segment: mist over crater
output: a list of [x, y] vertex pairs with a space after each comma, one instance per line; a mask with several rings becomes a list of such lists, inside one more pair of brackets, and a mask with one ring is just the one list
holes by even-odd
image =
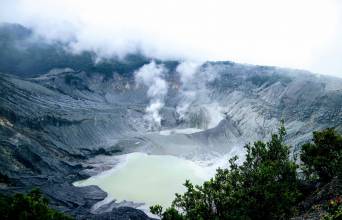
[[[8, 190], [25, 190], [38, 184], [44, 193], [53, 201], [53, 205], [76, 215], [100, 213], [112, 208], [118, 210], [120, 205], [137, 208], [136, 202], [149, 204], [156, 201], [145, 196], [146, 200], [128, 195], [133, 186], [139, 188], [139, 179], [133, 179], [146, 170], [144, 184], [148, 184], [148, 178], [166, 183], [170, 181], [168, 174], [176, 176], [177, 184], [191, 171], [190, 178], [198, 182], [205, 180], [216, 167], [226, 165], [225, 160], [234, 155], [243, 156], [245, 144], [258, 140], [266, 140], [278, 127], [283, 119], [287, 130], [286, 143], [291, 145], [292, 156], [296, 154], [300, 145], [312, 138], [312, 131], [330, 127], [342, 131], [342, 78], [314, 74], [303, 70], [235, 63], [230, 61], [202, 61], [187, 59], [174, 59], [170, 60], [147, 56], [140, 53], [130, 53], [122, 57], [114, 56], [98, 59], [97, 51], [87, 50], [77, 53], [70, 53], [63, 42], [38, 42], [32, 30], [19, 25], [7, 24], [0, 26], [0, 109], [0, 133], [1, 141], [0, 167], [1, 175], [7, 176], [19, 189], [6, 184]], [[99, 186], [74, 187], [73, 182], [84, 180]], [[123, 180], [129, 181], [127, 193], [118, 195], [120, 187], [125, 187]], [[107, 193], [112, 189], [113, 202], [108, 202]], [[176, 168], [167, 171], [168, 163]], [[125, 164], [120, 158], [130, 158]], [[160, 201], [170, 204], [163, 196]], [[105, 176], [109, 172], [116, 176]]]

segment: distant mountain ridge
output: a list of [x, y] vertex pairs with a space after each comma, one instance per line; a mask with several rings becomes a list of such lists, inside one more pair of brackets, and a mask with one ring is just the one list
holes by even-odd
[[[84, 170], [95, 169], [85, 161], [98, 155], [113, 155], [139, 151], [155, 154], [169, 154], [191, 159], [196, 158], [204, 159], [226, 154], [236, 150], [242, 150], [244, 144], [260, 139], [266, 139], [270, 133], [276, 130], [280, 120], [284, 119], [288, 134], [287, 142], [293, 146], [295, 153], [299, 145], [310, 139], [312, 131], [332, 126], [342, 132], [342, 79], [331, 77], [315, 75], [305, 71], [263, 66], [247, 65], [230, 62], [205, 62], [198, 69], [199, 74], [190, 83], [194, 86], [188, 89], [197, 97], [189, 102], [186, 117], [180, 118], [177, 108], [184, 99], [183, 85], [176, 68], [182, 61], [154, 61], [166, 68], [165, 80], [168, 85], [168, 92], [164, 99], [165, 104], [159, 113], [162, 117], [161, 130], [192, 128], [201, 129], [202, 131], [190, 134], [171, 133], [170, 135], [160, 135], [158, 130], [152, 131], [147, 129], [143, 120], [150, 98], [146, 95], [148, 86], [138, 85], [133, 74], [152, 60], [141, 55], [129, 55], [124, 60], [114, 58], [95, 64], [91, 52], [75, 55], [67, 53], [59, 43], [55, 44], [40, 43], [29, 40], [33, 33], [21, 26], [8, 24], [0, 26], [0, 106], [0, 174], [8, 179], [0, 190], [6, 193], [25, 190], [37, 185], [52, 200], [52, 205], [58, 209], [83, 218], [92, 215], [89, 210], [93, 204], [104, 199], [106, 194], [97, 187], [79, 188], [72, 186], [72, 182], [90, 176]], [[207, 80], [207, 74], [215, 74], [212, 80]], [[129, 209], [130, 214], [134, 215], [134, 210]], [[116, 214], [122, 209], [115, 209]]]

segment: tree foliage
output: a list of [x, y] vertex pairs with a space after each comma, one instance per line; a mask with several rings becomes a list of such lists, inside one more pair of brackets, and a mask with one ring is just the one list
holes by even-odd
[[334, 198], [329, 201], [327, 209], [327, 213], [323, 218], [323, 220], [341, 220], [342, 218], [342, 198], [341, 196], [337, 196], [339, 197]]
[[[299, 166], [293, 161], [289, 159], [290, 148], [284, 144], [285, 129], [283, 123], [277, 134], [272, 134], [270, 142], [257, 141], [252, 145], [246, 145], [246, 159], [241, 165], [237, 164], [237, 156], [229, 160], [229, 168], [223, 169], [218, 169], [214, 177], [200, 186], [194, 185], [189, 181], [185, 181], [186, 193], [177, 195], [171, 206], [163, 212], [163, 208], [159, 205], [151, 207], [151, 212], [159, 215], [162, 219], [173, 220], [171, 219], [190, 220], [253, 219], [288, 219], [296, 214], [296, 205], [303, 200], [302, 194], [306, 194], [304, 187], [308, 183], [326, 183], [335, 178], [342, 178], [342, 136], [330, 128], [313, 133], [313, 142], [304, 144], [300, 153], [300, 158], [302, 162], [302, 169], [306, 174], [304, 179], [298, 176]], [[336, 199], [332, 200], [325, 210], [327, 214], [323, 219], [342, 219], [342, 204], [341, 195], [337, 195]]]
[[36, 189], [25, 195], [23, 194], [16, 194], [15, 196], [11, 197], [0, 196], [0, 216], [2, 220], [13, 220], [15, 219], [22, 220], [70, 220], [71, 218], [53, 209], [49, 208], [47, 199], [43, 197], [40, 191]]
[[[194, 186], [189, 180], [184, 184], [187, 189], [183, 195], [177, 194], [171, 208], [168, 209], [161, 215], [162, 219], [173, 219], [171, 218], [166, 218], [166, 214], [172, 214], [180, 219], [201, 219], [205, 220], [216, 219], [287, 219], [294, 213], [294, 206], [298, 201], [300, 195], [295, 162], [289, 159], [290, 150], [288, 146], [284, 144], [285, 130], [283, 124], [279, 130], [278, 134], [272, 134], [271, 140], [265, 143], [260, 141], [255, 142], [253, 145], [246, 145], [246, 159], [244, 163], [240, 165], [237, 164], [237, 157], [233, 157], [229, 162], [230, 166], [226, 169], [218, 169], [215, 177], [206, 182], [200, 186]], [[160, 214], [160, 207], [157, 209], [155, 206], [150, 208], [152, 213], [157, 210]]]
[[334, 177], [338, 175], [341, 177], [342, 167], [342, 135], [338, 134], [333, 128], [329, 128], [322, 131], [318, 131], [313, 133], [313, 143], [308, 143], [303, 145], [301, 150], [301, 154], [300, 158], [303, 163], [303, 170], [308, 178], [313, 179], [317, 179], [322, 182], [328, 182]]

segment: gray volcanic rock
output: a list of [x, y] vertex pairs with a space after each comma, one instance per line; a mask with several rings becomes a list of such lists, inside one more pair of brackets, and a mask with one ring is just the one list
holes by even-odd
[[342, 183], [341, 179], [335, 178], [328, 183], [324, 185], [317, 188], [313, 194], [308, 196], [304, 201], [299, 204], [298, 208], [300, 212], [300, 216], [292, 218], [291, 220], [315, 220], [324, 219], [324, 216], [328, 214], [325, 207], [328, 205], [329, 201], [336, 198], [341, 196], [342, 194]]
[[[86, 216], [91, 215], [90, 210], [94, 204], [104, 199], [108, 195], [97, 187], [89, 187], [81, 188], [70, 185], [73, 181], [89, 177], [79, 172], [86, 168], [81, 164], [84, 159], [100, 154], [110, 154], [120, 152], [129, 152], [132, 140], [123, 140], [121, 144], [120, 140], [114, 140], [114, 137], [123, 136], [121, 131], [129, 131], [127, 127], [120, 127], [122, 109], [114, 107], [111, 108], [103, 103], [100, 107], [90, 101], [75, 99], [34, 83], [7, 76], [0, 75], [0, 135], [1, 139], [0, 158], [0, 173], [9, 178], [8, 182], [2, 185], [2, 191], [9, 192], [25, 192], [34, 187], [39, 187], [46, 196], [50, 199], [52, 206], [60, 210], [76, 216]], [[120, 219], [128, 219], [126, 214]]]
[[[207, 158], [213, 155], [228, 153], [233, 148], [242, 148], [245, 143], [267, 138], [270, 133], [275, 131], [281, 119], [284, 119], [288, 130], [288, 142], [296, 147], [310, 139], [312, 131], [327, 127], [335, 127], [341, 131], [342, 119], [341, 102], [342, 104], [342, 80], [303, 73], [287, 72], [283, 69], [272, 68], [258, 70], [262, 67], [225, 63], [206, 63], [203, 68], [207, 65], [219, 75], [214, 81], [207, 83], [207, 93], [194, 101], [188, 109], [196, 114], [198, 108], [211, 113], [213, 107], [220, 109], [216, 112], [221, 118], [216, 126], [193, 134], [178, 134], [162, 135], [157, 131], [149, 132], [144, 125], [144, 110], [148, 104], [146, 89], [136, 86], [132, 75], [124, 77], [114, 74], [113, 78], [105, 79], [98, 73], [89, 74], [68, 69], [55, 70], [35, 78], [23, 79], [8, 75], [0, 75], [0, 102], [1, 174], [9, 177], [13, 185], [26, 187], [43, 185], [52, 179], [57, 183], [70, 182], [87, 177], [82, 170], [91, 168], [84, 161], [97, 155], [121, 154], [131, 152], [142, 151], [154, 154], [168, 154], [192, 158]], [[177, 79], [171, 77], [168, 81], [170, 88], [169, 94], [174, 94], [166, 97], [166, 106], [161, 113], [163, 118], [162, 129], [175, 129], [198, 125], [200, 129], [203, 124], [193, 120], [207, 121], [206, 124], [210, 124], [212, 115], [208, 113], [180, 121], [176, 112], [177, 100], [182, 94], [171, 86], [177, 84]], [[79, 215], [75, 210], [89, 208], [97, 202], [88, 197], [80, 197], [81, 202], [75, 197], [75, 202], [71, 206], [72, 194], [77, 193], [77, 189], [70, 185], [70, 197], [60, 197], [53, 184], [43, 191], [56, 202], [59, 209]], [[64, 184], [56, 189], [63, 191]], [[77, 81], [71, 83], [68, 78]], [[102, 193], [99, 189], [98, 196]]]
[[[8, 74], [0, 74], [0, 177], [0, 190], [4, 193], [25, 192], [37, 185], [51, 201], [52, 206], [79, 218], [110, 219], [148, 219], [141, 211], [132, 208], [116, 207], [110, 212], [98, 215], [90, 212], [92, 206], [105, 198], [106, 194], [97, 187], [78, 188], [71, 185], [74, 181], [90, 177], [85, 170], [97, 169], [88, 161], [98, 155], [110, 155], [141, 151], [153, 154], [167, 154], [190, 158], [210, 158], [228, 153], [233, 149], [242, 151], [244, 144], [260, 139], [265, 139], [277, 129], [280, 120], [284, 119], [287, 130], [287, 142], [292, 145], [295, 153], [302, 143], [311, 139], [311, 132], [331, 126], [342, 132], [342, 79], [311, 74], [304, 71], [262, 66], [244, 65], [231, 62], [206, 62], [197, 71], [195, 79], [185, 84], [175, 70], [179, 62], [173, 61], [156, 61], [167, 69], [165, 79], [168, 85], [168, 93], [164, 98], [165, 104], [160, 113], [162, 117], [160, 130], [149, 130], [144, 119], [145, 110], [151, 100], [146, 94], [148, 87], [136, 84], [133, 73], [151, 60], [140, 56], [132, 56], [127, 60], [111, 60], [100, 65], [88, 64], [88, 55], [65, 59], [57, 65], [60, 58], [55, 52], [55, 47], [50, 45], [45, 52], [51, 55], [51, 59], [45, 66], [39, 58], [39, 70], [35, 73], [34, 65], [26, 55], [16, 50], [20, 59], [9, 65], [1, 62], [1, 70]], [[178, 111], [179, 105], [186, 100], [190, 104], [182, 118]], [[166, 135], [159, 131], [190, 129], [201, 129], [201, 132], [171, 132]], [[34, 53], [41, 54], [41, 50], [30, 44]], [[31, 33], [19, 31], [20, 39]], [[192, 98], [186, 97], [185, 88], [193, 94]], [[5, 57], [8, 62], [12, 62], [15, 57]], [[24, 69], [29, 67], [30, 73], [22, 74]]]
[[120, 207], [116, 209], [114, 209], [110, 212], [107, 212], [99, 214], [86, 217], [85, 219], [100, 220], [128, 220], [126, 219], [133, 220], [137, 220], [152, 219], [148, 217], [147, 216], [143, 211], [139, 210], [129, 207]]

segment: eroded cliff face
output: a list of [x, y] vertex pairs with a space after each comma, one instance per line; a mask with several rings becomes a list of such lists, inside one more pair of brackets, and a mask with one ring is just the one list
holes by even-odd
[[[284, 118], [288, 133], [288, 142], [295, 147], [309, 139], [311, 131], [327, 127], [335, 127], [341, 130], [341, 105], [342, 97], [341, 92], [342, 84], [340, 79], [312, 75], [291, 70], [253, 66], [246, 66], [230, 63], [206, 63], [204, 67], [210, 65], [210, 71], [215, 72], [217, 78], [205, 84], [205, 94], [196, 88], [192, 91], [199, 96], [190, 102], [185, 116], [180, 117], [177, 108], [183, 95], [177, 73], [170, 71], [168, 76], [169, 90], [165, 100], [165, 105], [160, 112], [162, 119], [161, 127], [151, 131], [144, 120], [145, 110], [149, 103], [146, 93], [146, 86], [139, 86], [135, 83], [134, 74], [125, 77], [114, 73], [113, 78], [107, 79], [98, 73], [89, 73], [67, 69], [54, 69], [48, 73], [35, 78], [23, 79], [8, 75], [1, 75], [1, 124], [2, 134], [11, 138], [3, 138], [6, 144], [17, 146], [19, 142], [26, 146], [34, 145], [41, 146], [26, 151], [34, 150], [50, 159], [71, 156], [83, 159], [95, 154], [140, 151], [147, 151], [151, 153], [165, 153], [188, 157], [227, 152], [233, 147], [240, 147], [244, 144], [259, 139], [263, 139], [276, 130], [280, 120]], [[186, 128], [197, 128], [203, 130], [192, 134], [176, 134], [162, 135], [157, 131], [171, 129], [183, 129]], [[13, 170], [23, 168], [22, 162], [34, 172], [46, 168], [36, 163], [31, 165], [23, 156], [21, 163], [6, 163], [8, 167], [13, 165]], [[2, 156], [15, 154], [10, 152], [4, 152]], [[14, 153], [20, 158], [20, 152]], [[53, 163], [61, 163], [58, 159]], [[19, 151], [25, 151], [23, 146]], [[28, 156], [28, 151], [22, 153]]]
[[[73, 181], [87, 177], [84, 169], [92, 170], [92, 166], [85, 161], [99, 155], [112, 155], [139, 151], [154, 154], [167, 154], [194, 159], [204, 159], [234, 152], [243, 151], [243, 145], [256, 140], [268, 138], [271, 132], [275, 132], [282, 118], [288, 131], [287, 140], [295, 153], [300, 144], [310, 139], [312, 131], [334, 126], [337, 130], [342, 130], [342, 79], [314, 75], [304, 71], [238, 64], [230, 62], [209, 62], [198, 65], [191, 73], [193, 78], [185, 80], [178, 67], [182, 63], [173, 61], [156, 61], [157, 65], [163, 66], [165, 72], [162, 78], [167, 86], [167, 92], [160, 100], [164, 103], [158, 112], [161, 118], [160, 127], [151, 127], [145, 117], [152, 98], [148, 94], [148, 86], [137, 83], [136, 72], [151, 61], [144, 57], [142, 61], [131, 63], [124, 61], [115, 61], [117, 65], [126, 67], [113, 69], [105, 74], [99, 69], [89, 69], [53, 68], [45, 73], [26, 75], [8, 73], [0, 75], [0, 135], [1, 139], [0, 156], [1, 190], [6, 193], [16, 191], [24, 191], [34, 186], [39, 186], [50, 199], [56, 208], [81, 217], [90, 215], [90, 207], [105, 198], [106, 194], [96, 187], [78, 188], [71, 185]], [[133, 215], [134, 210], [124, 210]], [[115, 209], [117, 214], [121, 212]]]

